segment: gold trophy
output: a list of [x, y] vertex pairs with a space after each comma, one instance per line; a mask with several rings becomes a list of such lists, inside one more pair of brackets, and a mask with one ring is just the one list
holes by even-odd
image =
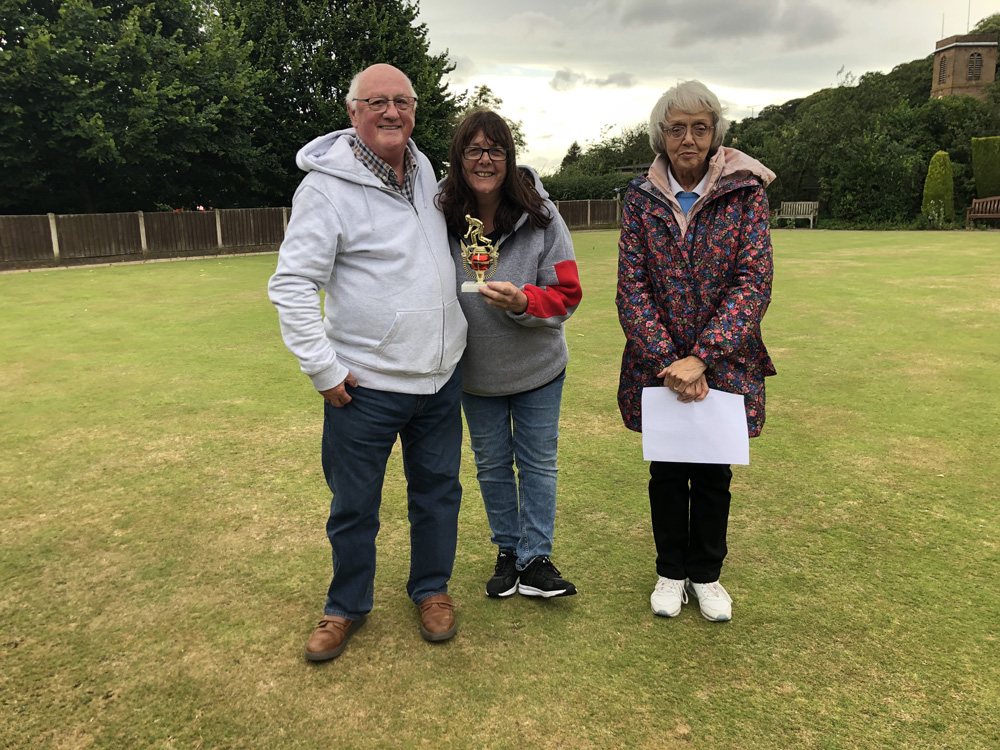
[[[479, 219], [466, 215], [468, 229], [461, 242], [463, 267], [468, 275], [476, 280], [464, 282], [461, 288], [461, 292], [477, 292], [496, 271], [498, 259], [498, 250], [494, 242], [483, 236], [483, 223]], [[471, 240], [468, 245], [465, 240]]]

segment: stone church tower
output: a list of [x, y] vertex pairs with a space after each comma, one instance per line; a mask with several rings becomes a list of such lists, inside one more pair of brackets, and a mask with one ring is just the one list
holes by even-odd
[[998, 45], [997, 36], [992, 34], [972, 34], [953, 36], [937, 42], [934, 57], [933, 77], [930, 97], [935, 98], [966, 94], [981, 99], [985, 96], [984, 87], [995, 80], [998, 56]]

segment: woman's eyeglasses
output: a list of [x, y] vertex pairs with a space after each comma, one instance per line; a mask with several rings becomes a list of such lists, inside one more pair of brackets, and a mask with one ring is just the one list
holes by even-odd
[[477, 160], [481, 159], [483, 153], [488, 153], [491, 161], [500, 161], [505, 159], [507, 154], [507, 149], [500, 147], [483, 148], [471, 146], [463, 149], [462, 154], [466, 160]]
[[[678, 124], [664, 127], [663, 132], [669, 139], [676, 140], [682, 139], [687, 135], [689, 127], [684, 125]], [[694, 138], [700, 138], [704, 137], [714, 130], [714, 126], [707, 125], [702, 123], [696, 123], [689, 128]]]

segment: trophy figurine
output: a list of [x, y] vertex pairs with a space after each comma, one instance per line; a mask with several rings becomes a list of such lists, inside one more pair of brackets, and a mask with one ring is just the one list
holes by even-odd
[[[496, 271], [498, 258], [498, 249], [492, 241], [483, 236], [483, 223], [479, 219], [466, 215], [468, 229], [461, 242], [463, 267], [468, 275], [476, 280], [464, 282], [461, 288], [461, 292], [477, 292]], [[465, 240], [469, 240], [468, 245]]]

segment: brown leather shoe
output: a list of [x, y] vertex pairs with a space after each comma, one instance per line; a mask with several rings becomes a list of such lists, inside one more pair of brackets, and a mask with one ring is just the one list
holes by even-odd
[[420, 633], [425, 640], [433, 642], [445, 641], [454, 636], [457, 630], [457, 623], [454, 611], [454, 602], [448, 594], [442, 593], [426, 598], [418, 604], [421, 619], [420, 628]]
[[335, 658], [341, 654], [345, 648], [349, 637], [364, 624], [365, 620], [364, 616], [357, 620], [353, 620], [337, 616], [324, 615], [308, 640], [305, 651], [305, 658], [310, 661], [323, 661]]

